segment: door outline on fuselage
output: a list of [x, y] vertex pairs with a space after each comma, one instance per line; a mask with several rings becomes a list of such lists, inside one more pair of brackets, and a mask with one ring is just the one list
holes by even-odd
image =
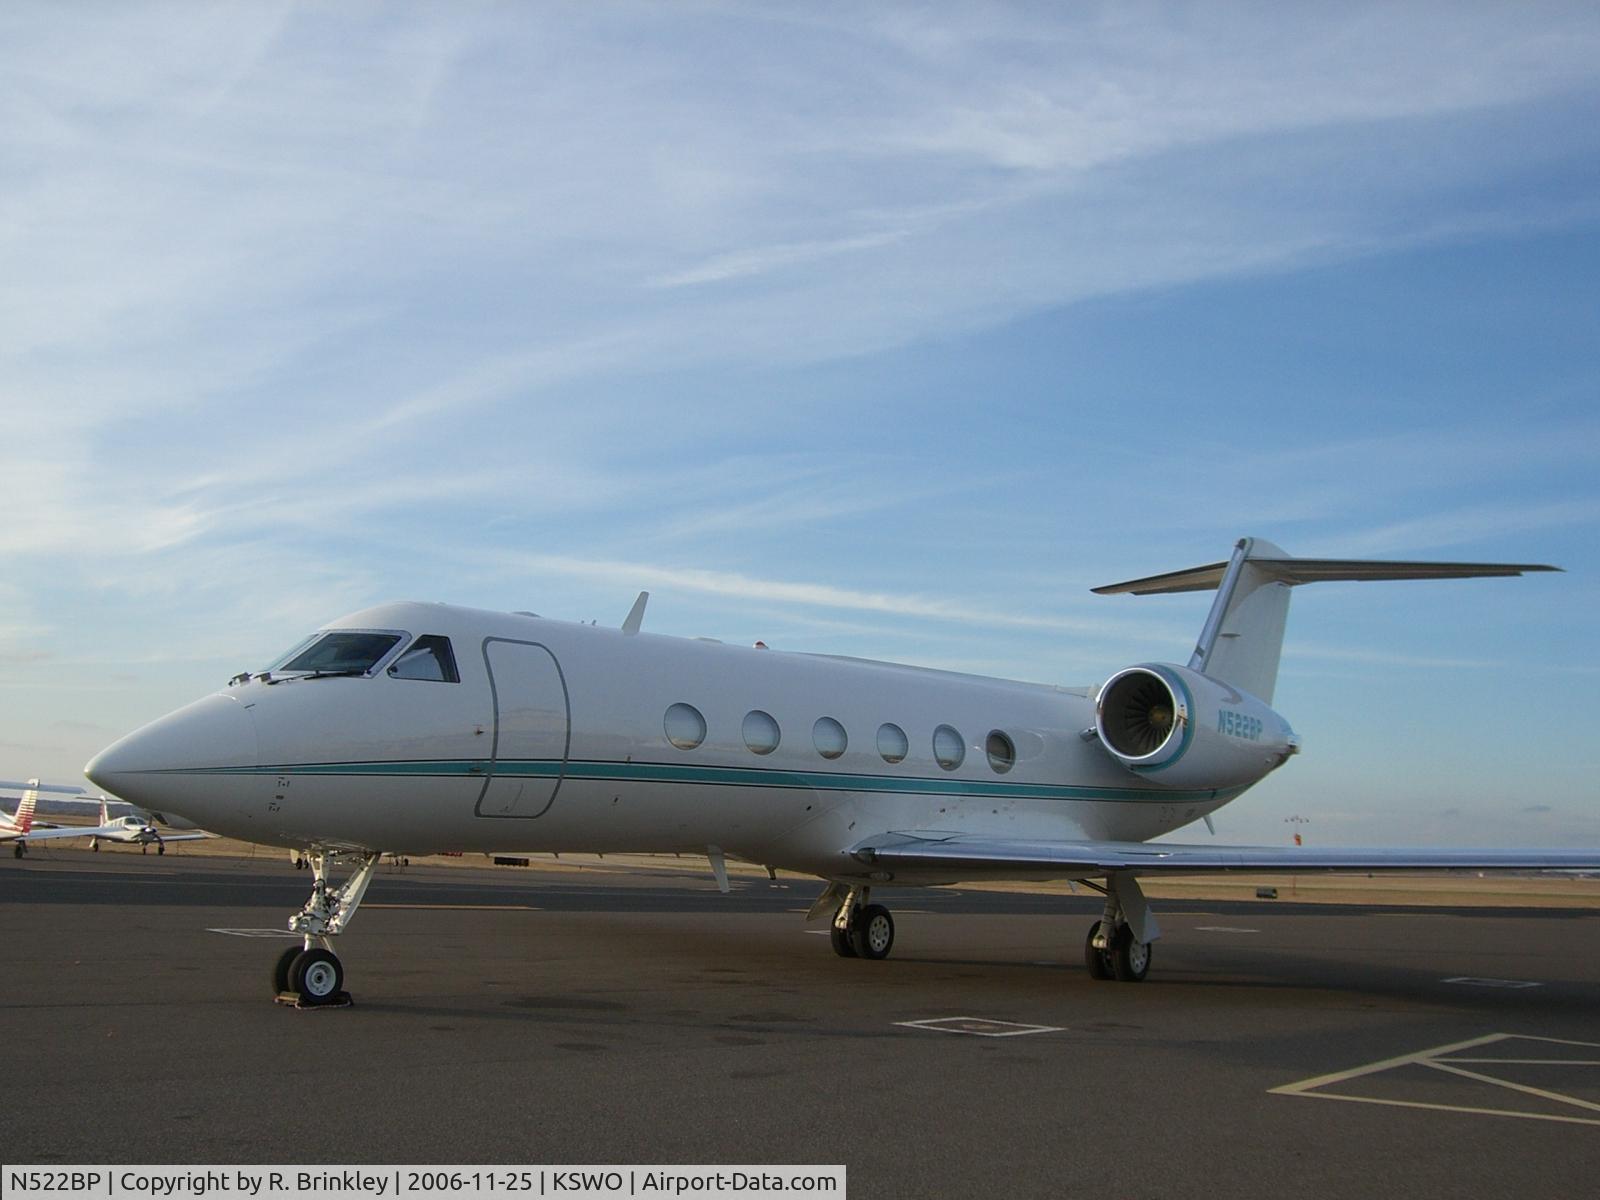
[[[544, 815], [552, 806], [564, 780], [570, 752], [572, 730], [570, 696], [562, 667], [554, 652], [545, 644], [529, 640], [491, 636], [483, 639], [480, 649], [490, 687], [494, 729], [487, 775], [475, 806], [475, 816], [493, 819], [535, 819]], [[553, 788], [543, 806], [536, 812], [494, 812], [485, 810], [485, 802], [497, 780], [496, 769], [500, 761], [501, 736], [500, 689], [490, 655], [491, 646], [496, 644], [523, 647], [540, 651], [547, 657], [560, 685], [564, 731], [560, 761]]]

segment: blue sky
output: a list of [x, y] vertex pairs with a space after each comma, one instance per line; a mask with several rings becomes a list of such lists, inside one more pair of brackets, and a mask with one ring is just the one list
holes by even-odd
[[1297, 553], [1557, 562], [1569, 573], [1514, 581], [1322, 586], [1297, 592], [1277, 702], [1305, 739], [1303, 756], [1219, 817], [1225, 839], [1284, 841], [1297, 814], [1319, 844], [1600, 844], [1594, 612], [1600, 604], [1600, 13], [1592, 4], [1162, 5], [62, 5], [22, 2], [0, 10], [0, 424], [6, 447], [0, 550], [0, 777], [69, 779], [106, 742], [269, 658], [327, 619], [382, 599], [416, 597], [619, 623], [640, 587], [653, 591], [648, 627], [1081, 685], [1137, 660], [1184, 658], [1207, 598], [1093, 598], [1091, 585], [1221, 558], [1240, 534], [1262, 535]]

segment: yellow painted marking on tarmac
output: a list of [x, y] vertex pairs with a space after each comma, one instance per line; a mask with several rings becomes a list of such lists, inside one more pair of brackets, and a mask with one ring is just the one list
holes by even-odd
[[1383, 911], [1363, 914], [1372, 917], [1378, 917], [1412, 919], [1458, 919], [1462, 914], [1450, 912], [1445, 913], [1416, 911], [1398, 912]]
[[368, 909], [446, 910], [489, 911], [543, 911], [540, 907], [528, 905], [489, 905], [436, 903], [432, 904], [422, 903], [380, 903], [366, 902], [361, 906]]
[[1430, 1103], [1369, 1096], [1343, 1095], [1322, 1089], [1406, 1066], [1422, 1066], [1549, 1102], [1569, 1105], [1587, 1111], [1600, 1113], [1600, 1105], [1547, 1089], [1535, 1088], [1485, 1073], [1461, 1069], [1460, 1062], [1476, 1065], [1557, 1065], [1577, 1067], [1600, 1065], [1588, 1059], [1543, 1059], [1456, 1057], [1456, 1053], [1509, 1041], [1527, 1041], [1549, 1046], [1565, 1046], [1592, 1049], [1600, 1048], [1600, 1043], [1555, 1038], [1499, 1033], [1405, 1055], [1271, 1089], [1268, 1094], [1290, 1095], [1358, 1103], [1600, 1126], [1600, 1118], [1477, 1106]]

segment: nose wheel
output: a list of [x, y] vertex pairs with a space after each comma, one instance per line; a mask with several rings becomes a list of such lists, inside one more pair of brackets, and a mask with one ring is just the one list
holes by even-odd
[[273, 983], [276, 1001], [300, 1008], [350, 1005], [350, 994], [343, 989], [345, 969], [328, 941], [342, 931], [358, 907], [381, 855], [374, 853], [357, 853], [358, 866], [341, 886], [330, 887], [328, 868], [340, 856], [337, 852], [313, 851], [308, 856], [314, 877], [311, 895], [303, 909], [288, 921], [290, 930], [304, 936], [303, 946], [287, 946], [273, 965]]

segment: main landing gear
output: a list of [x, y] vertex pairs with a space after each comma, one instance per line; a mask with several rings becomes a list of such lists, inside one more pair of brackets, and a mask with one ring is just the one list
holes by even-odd
[[1142, 982], [1147, 976], [1152, 957], [1151, 944], [1159, 935], [1159, 929], [1133, 874], [1116, 873], [1108, 877], [1104, 889], [1086, 880], [1085, 885], [1102, 891], [1106, 899], [1102, 918], [1090, 928], [1085, 945], [1085, 962], [1092, 979]]
[[[380, 857], [379, 853], [312, 850], [306, 856], [314, 875], [311, 896], [300, 912], [289, 920], [289, 930], [303, 935], [303, 946], [287, 946], [273, 967], [273, 990], [278, 1001], [300, 1007], [350, 1004], [350, 995], [343, 989], [344, 970], [329, 941], [344, 929], [359, 905]], [[337, 888], [329, 886], [329, 867], [340, 857], [352, 857], [358, 864], [347, 880]]]
[[[1102, 916], [1089, 930], [1085, 945], [1085, 961], [1092, 979], [1140, 982], [1147, 977], [1152, 957], [1152, 944], [1160, 935], [1158, 924], [1132, 872], [1113, 872], [1103, 886], [1084, 879], [1082, 883], [1106, 896]], [[894, 941], [894, 921], [887, 907], [869, 902], [870, 888], [836, 881], [821, 894], [808, 912], [808, 920], [833, 911], [829, 932], [832, 949], [842, 958], [887, 959]]]
[[835, 953], [842, 957], [881, 960], [888, 957], [894, 941], [894, 922], [889, 910], [884, 905], [868, 903], [870, 888], [834, 884], [819, 898], [812, 911], [820, 915], [832, 902], [836, 905], [830, 929], [830, 942]]

